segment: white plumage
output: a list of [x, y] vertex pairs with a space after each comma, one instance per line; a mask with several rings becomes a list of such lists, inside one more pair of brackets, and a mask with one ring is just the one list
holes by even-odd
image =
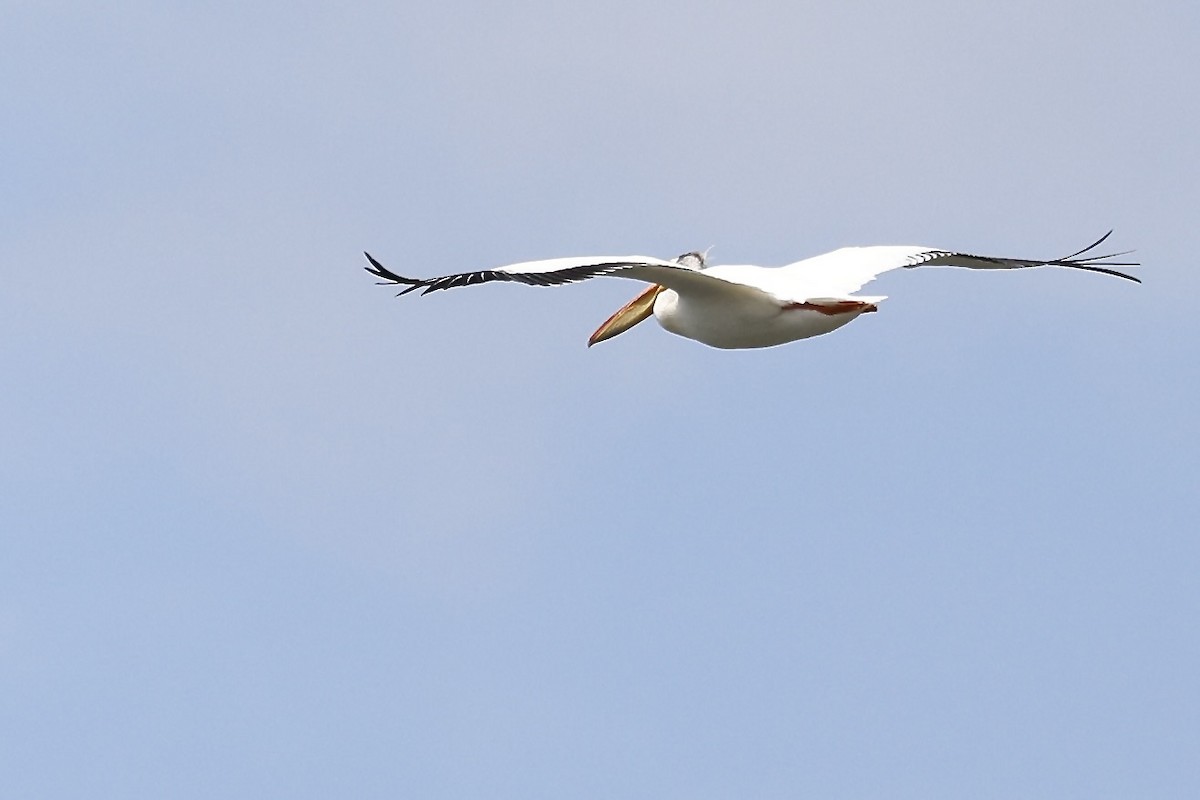
[[405, 286], [401, 295], [420, 289], [423, 293], [484, 282], [509, 281], [535, 285], [559, 285], [607, 275], [641, 281], [652, 285], [611, 317], [590, 337], [589, 346], [619, 334], [653, 314], [664, 329], [714, 347], [727, 349], [768, 347], [831, 332], [865, 313], [874, 312], [885, 297], [854, 294], [882, 273], [897, 269], [930, 266], [1000, 269], [1056, 266], [1111, 275], [1140, 283], [1137, 278], [1111, 268], [1138, 264], [1111, 260], [1127, 253], [1086, 256], [1107, 239], [1111, 231], [1091, 245], [1063, 258], [1045, 260], [986, 257], [921, 246], [848, 247], [776, 268], [747, 265], [706, 265], [704, 253], [690, 252], [670, 261], [644, 256], [577, 257], [525, 262], [503, 267], [423, 279], [407, 278], [391, 272], [367, 253], [368, 270], [388, 284]]

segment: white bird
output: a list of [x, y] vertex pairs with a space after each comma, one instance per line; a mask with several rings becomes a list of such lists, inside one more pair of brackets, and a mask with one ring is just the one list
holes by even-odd
[[424, 279], [407, 278], [391, 272], [366, 252], [369, 272], [383, 279], [380, 283], [405, 286], [399, 296], [423, 288], [423, 293], [493, 281], [508, 281], [543, 286], [566, 284], [604, 275], [628, 278], [652, 284], [603, 323], [591, 336], [587, 346], [615, 337], [653, 314], [665, 330], [716, 348], [731, 349], [770, 347], [831, 332], [865, 313], [874, 312], [885, 296], [861, 296], [854, 293], [881, 274], [895, 269], [934, 266], [998, 269], [1057, 266], [1111, 275], [1140, 283], [1139, 279], [1111, 267], [1139, 266], [1136, 262], [1111, 261], [1132, 251], [1089, 256], [1113, 231], [1067, 257], [1047, 260], [985, 257], [935, 248], [916, 246], [848, 247], [776, 268], [747, 265], [706, 265], [706, 253], [688, 252], [671, 261], [642, 256], [576, 257], [525, 262], [497, 268]]

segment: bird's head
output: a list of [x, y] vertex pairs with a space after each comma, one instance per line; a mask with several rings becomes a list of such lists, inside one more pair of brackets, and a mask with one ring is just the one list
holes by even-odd
[[704, 251], [691, 251], [680, 255], [675, 258], [675, 262], [685, 267], [697, 269], [701, 269], [706, 266], [708, 254], [712, 247], [712, 245]]
[[[628, 330], [649, 317], [653, 312], [656, 298], [665, 287], [653, 284], [612, 315], [593, 333], [588, 342], [588, 347], [614, 337]], [[704, 251], [692, 251], [679, 255], [674, 260], [678, 265], [691, 269], [701, 269], [705, 267], [711, 246]]]

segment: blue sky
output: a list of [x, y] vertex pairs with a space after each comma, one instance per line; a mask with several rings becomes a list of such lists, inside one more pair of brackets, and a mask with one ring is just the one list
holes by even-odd
[[[0, 678], [0, 783], [11, 797], [1184, 797], [1200, 792], [1199, 429], [1194, 217], [1200, 205], [1200, 75], [1194, 53], [1200, 15], [1194, 3], [641, 4], [127, 3], [106, 7], [16, 2], [0, 32], [3, 164], [0, 322]], [[1112, 227], [1117, 247], [1137, 247], [1145, 285], [1050, 269], [998, 275], [934, 269], [890, 274], [870, 289], [891, 296], [880, 311], [831, 336], [758, 352], [716, 352], [648, 325], [587, 351], [586, 336], [636, 289], [615, 279], [551, 290], [499, 285], [396, 301], [361, 269], [363, 248], [403, 273], [425, 275], [563, 255], [638, 252], [666, 257], [711, 245], [714, 262], [781, 264], [848, 244], [921, 244], [1015, 257], [1062, 256]]]

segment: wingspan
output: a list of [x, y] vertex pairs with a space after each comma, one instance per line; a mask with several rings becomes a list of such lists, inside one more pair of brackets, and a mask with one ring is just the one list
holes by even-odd
[[686, 254], [673, 262], [646, 256], [624, 256], [574, 257], [525, 262], [497, 268], [453, 274], [430, 278], [411, 278], [399, 275], [385, 267], [368, 253], [363, 253], [371, 264], [365, 269], [381, 279], [381, 283], [406, 287], [397, 294], [402, 295], [421, 289], [423, 295], [434, 291], [489, 282], [504, 281], [539, 286], [563, 285], [602, 276], [622, 277], [692, 293], [727, 291], [738, 284], [707, 274], [695, 266], [694, 254]]
[[564, 258], [525, 262], [504, 267], [453, 274], [429, 278], [410, 278], [399, 275], [388, 269], [368, 253], [363, 253], [371, 264], [366, 269], [386, 283], [407, 286], [399, 294], [404, 295], [422, 288], [422, 295], [435, 291], [487, 282], [504, 281], [543, 286], [567, 284], [631, 268], [656, 266], [664, 268], [676, 267], [671, 262], [644, 256], [592, 257]]
[[883, 273], [897, 269], [930, 266], [947, 266], [977, 269], [1013, 269], [1046, 266], [1054, 266], [1096, 272], [1140, 283], [1139, 278], [1112, 268], [1139, 266], [1138, 262], [1122, 262], [1112, 260], [1127, 255], [1132, 251], [1087, 256], [1111, 236], [1111, 230], [1094, 243], [1068, 256], [1055, 259], [1021, 259], [981, 256], [921, 246], [889, 246], [844, 248], [786, 266], [782, 270], [811, 296], [845, 296], [860, 289]]

